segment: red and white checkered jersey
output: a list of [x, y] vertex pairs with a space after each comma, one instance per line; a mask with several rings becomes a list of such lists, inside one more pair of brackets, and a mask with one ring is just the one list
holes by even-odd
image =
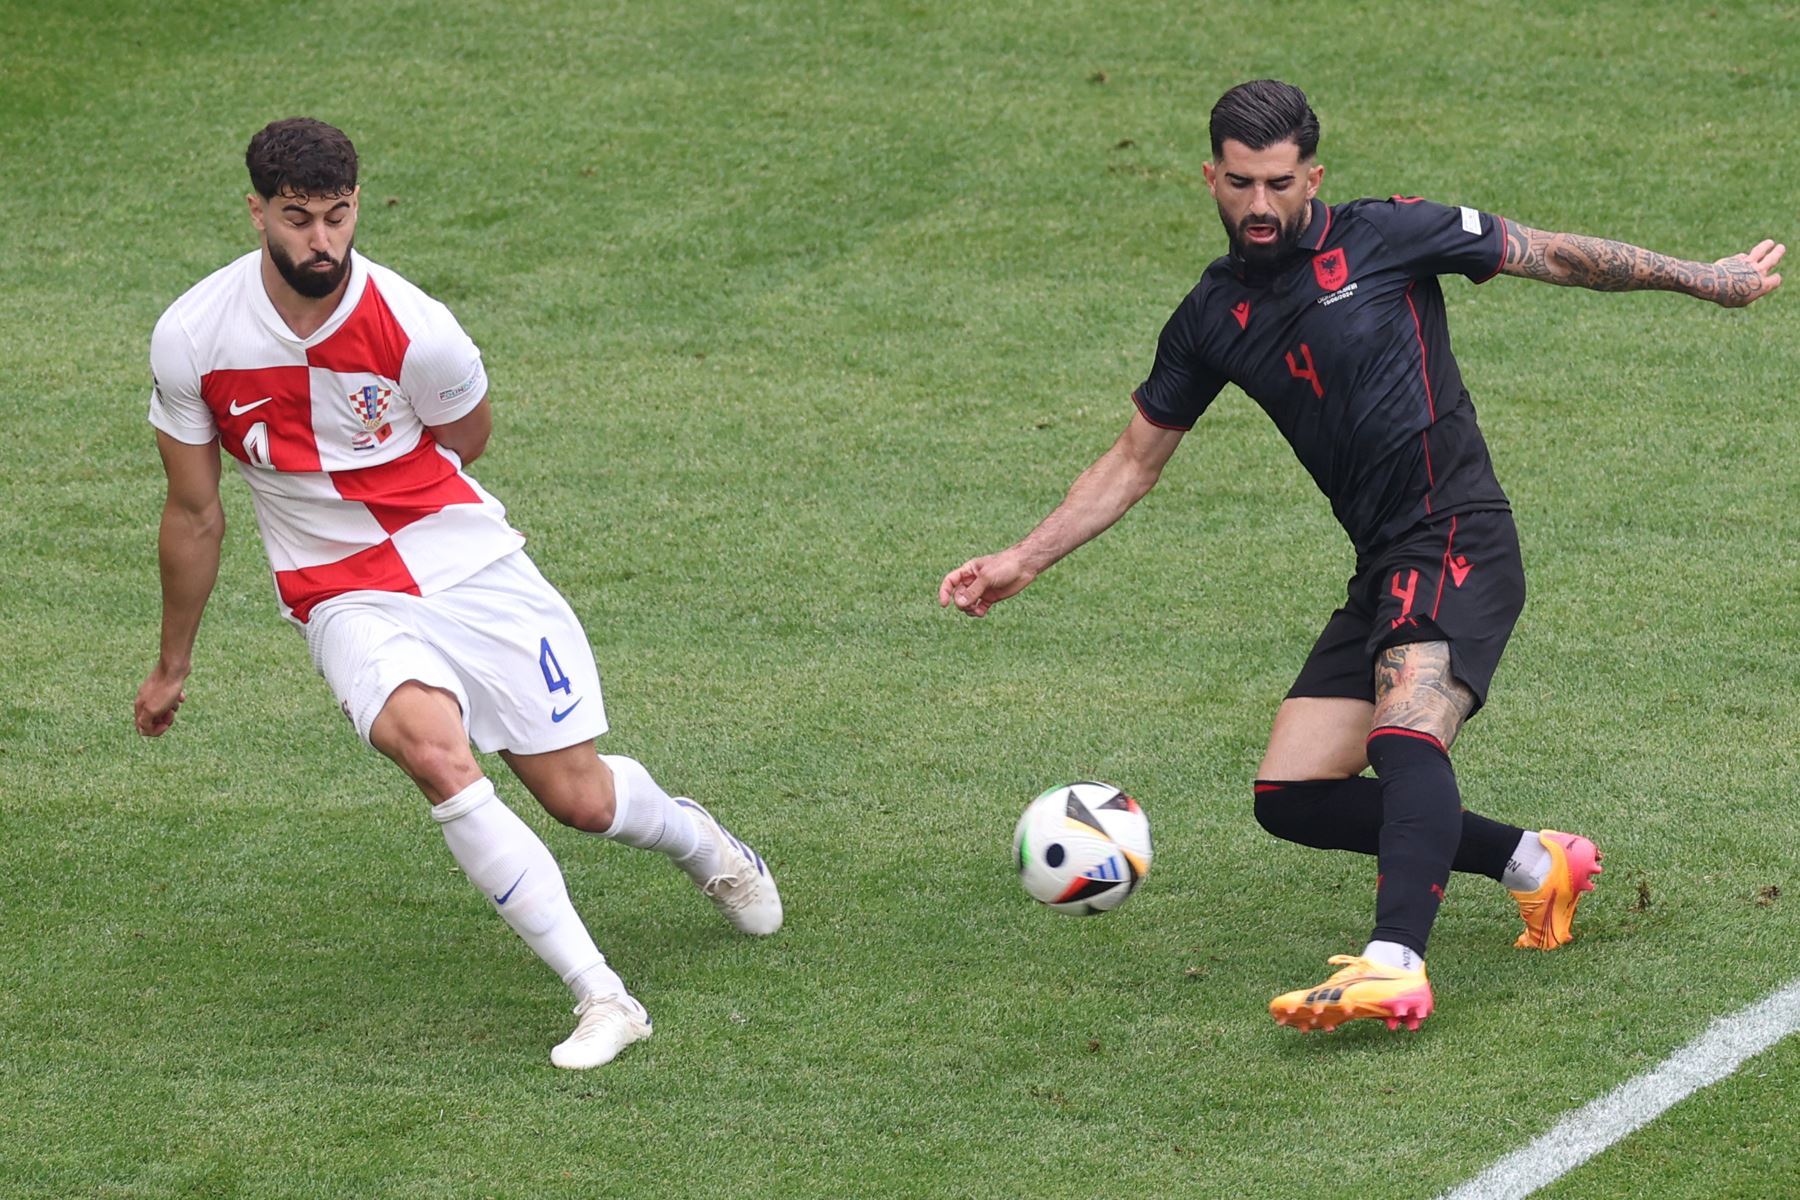
[[352, 251], [348, 288], [332, 317], [310, 337], [298, 338], [279, 316], [264, 289], [258, 249], [195, 284], [164, 313], [152, 334], [150, 424], [178, 441], [199, 445], [218, 437], [247, 480], [284, 615], [304, 624], [314, 606], [344, 592], [364, 590], [428, 594], [457, 583], [522, 545], [525, 539], [508, 525], [503, 506], [462, 470], [458, 456], [437, 444], [426, 427], [454, 421], [477, 407], [488, 389], [479, 351], [446, 307], [395, 273]]

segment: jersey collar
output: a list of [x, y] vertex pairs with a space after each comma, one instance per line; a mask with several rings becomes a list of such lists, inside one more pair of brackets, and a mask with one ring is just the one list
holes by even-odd
[[1303, 245], [1310, 243], [1308, 248], [1315, 251], [1323, 248], [1332, 223], [1332, 213], [1329, 206], [1315, 196], [1310, 202], [1310, 214], [1308, 227], [1300, 240]]
[[260, 249], [245, 256], [252, 276], [249, 282], [250, 304], [260, 321], [277, 337], [285, 342], [304, 347], [316, 345], [341, 327], [360, 302], [368, 277], [366, 262], [357, 250], [350, 251], [351, 263], [348, 286], [331, 316], [320, 328], [307, 338], [299, 338], [280, 316], [261, 282]]

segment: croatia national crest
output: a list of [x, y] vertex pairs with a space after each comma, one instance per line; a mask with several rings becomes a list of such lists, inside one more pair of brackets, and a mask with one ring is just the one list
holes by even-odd
[[352, 448], [356, 450], [370, 450], [385, 442], [392, 432], [387, 416], [392, 393], [390, 388], [376, 384], [369, 384], [347, 397], [353, 413], [363, 426], [363, 432], [352, 437]]

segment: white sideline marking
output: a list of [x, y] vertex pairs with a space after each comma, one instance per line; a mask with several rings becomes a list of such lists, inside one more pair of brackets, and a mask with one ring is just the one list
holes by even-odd
[[1800, 1029], [1800, 982], [1799, 978], [1764, 999], [1732, 1015], [1717, 1019], [1703, 1034], [1680, 1049], [1653, 1070], [1624, 1083], [1605, 1096], [1564, 1117], [1555, 1127], [1528, 1145], [1501, 1158], [1477, 1176], [1443, 1196], [1439, 1200], [1521, 1200], [1649, 1122], [1683, 1098], [1732, 1074], [1742, 1063]]

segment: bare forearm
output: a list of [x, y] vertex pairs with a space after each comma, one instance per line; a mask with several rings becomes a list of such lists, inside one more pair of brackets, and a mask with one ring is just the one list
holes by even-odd
[[1034, 575], [1040, 572], [1113, 525], [1154, 486], [1161, 472], [1133, 462], [1116, 449], [1101, 457], [1076, 479], [1063, 501], [1015, 548]]
[[1706, 263], [1677, 259], [1619, 241], [1567, 233], [1545, 232], [1505, 219], [1506, 250], [1502, 266], [1503, 273], [1554, 284], [1601, 291], [1672, 290], [1732, 308], [1749, 303], [1766, 290], [1761, 274], [1741, 257]]
[[159, 555], [163, 608], [159, 667], [166, 673], [186, 677], [203, 611], [217, 578], [224, 525], [222, 511], [195, 513], [171, 505], [164, 508], [159, 537]]

